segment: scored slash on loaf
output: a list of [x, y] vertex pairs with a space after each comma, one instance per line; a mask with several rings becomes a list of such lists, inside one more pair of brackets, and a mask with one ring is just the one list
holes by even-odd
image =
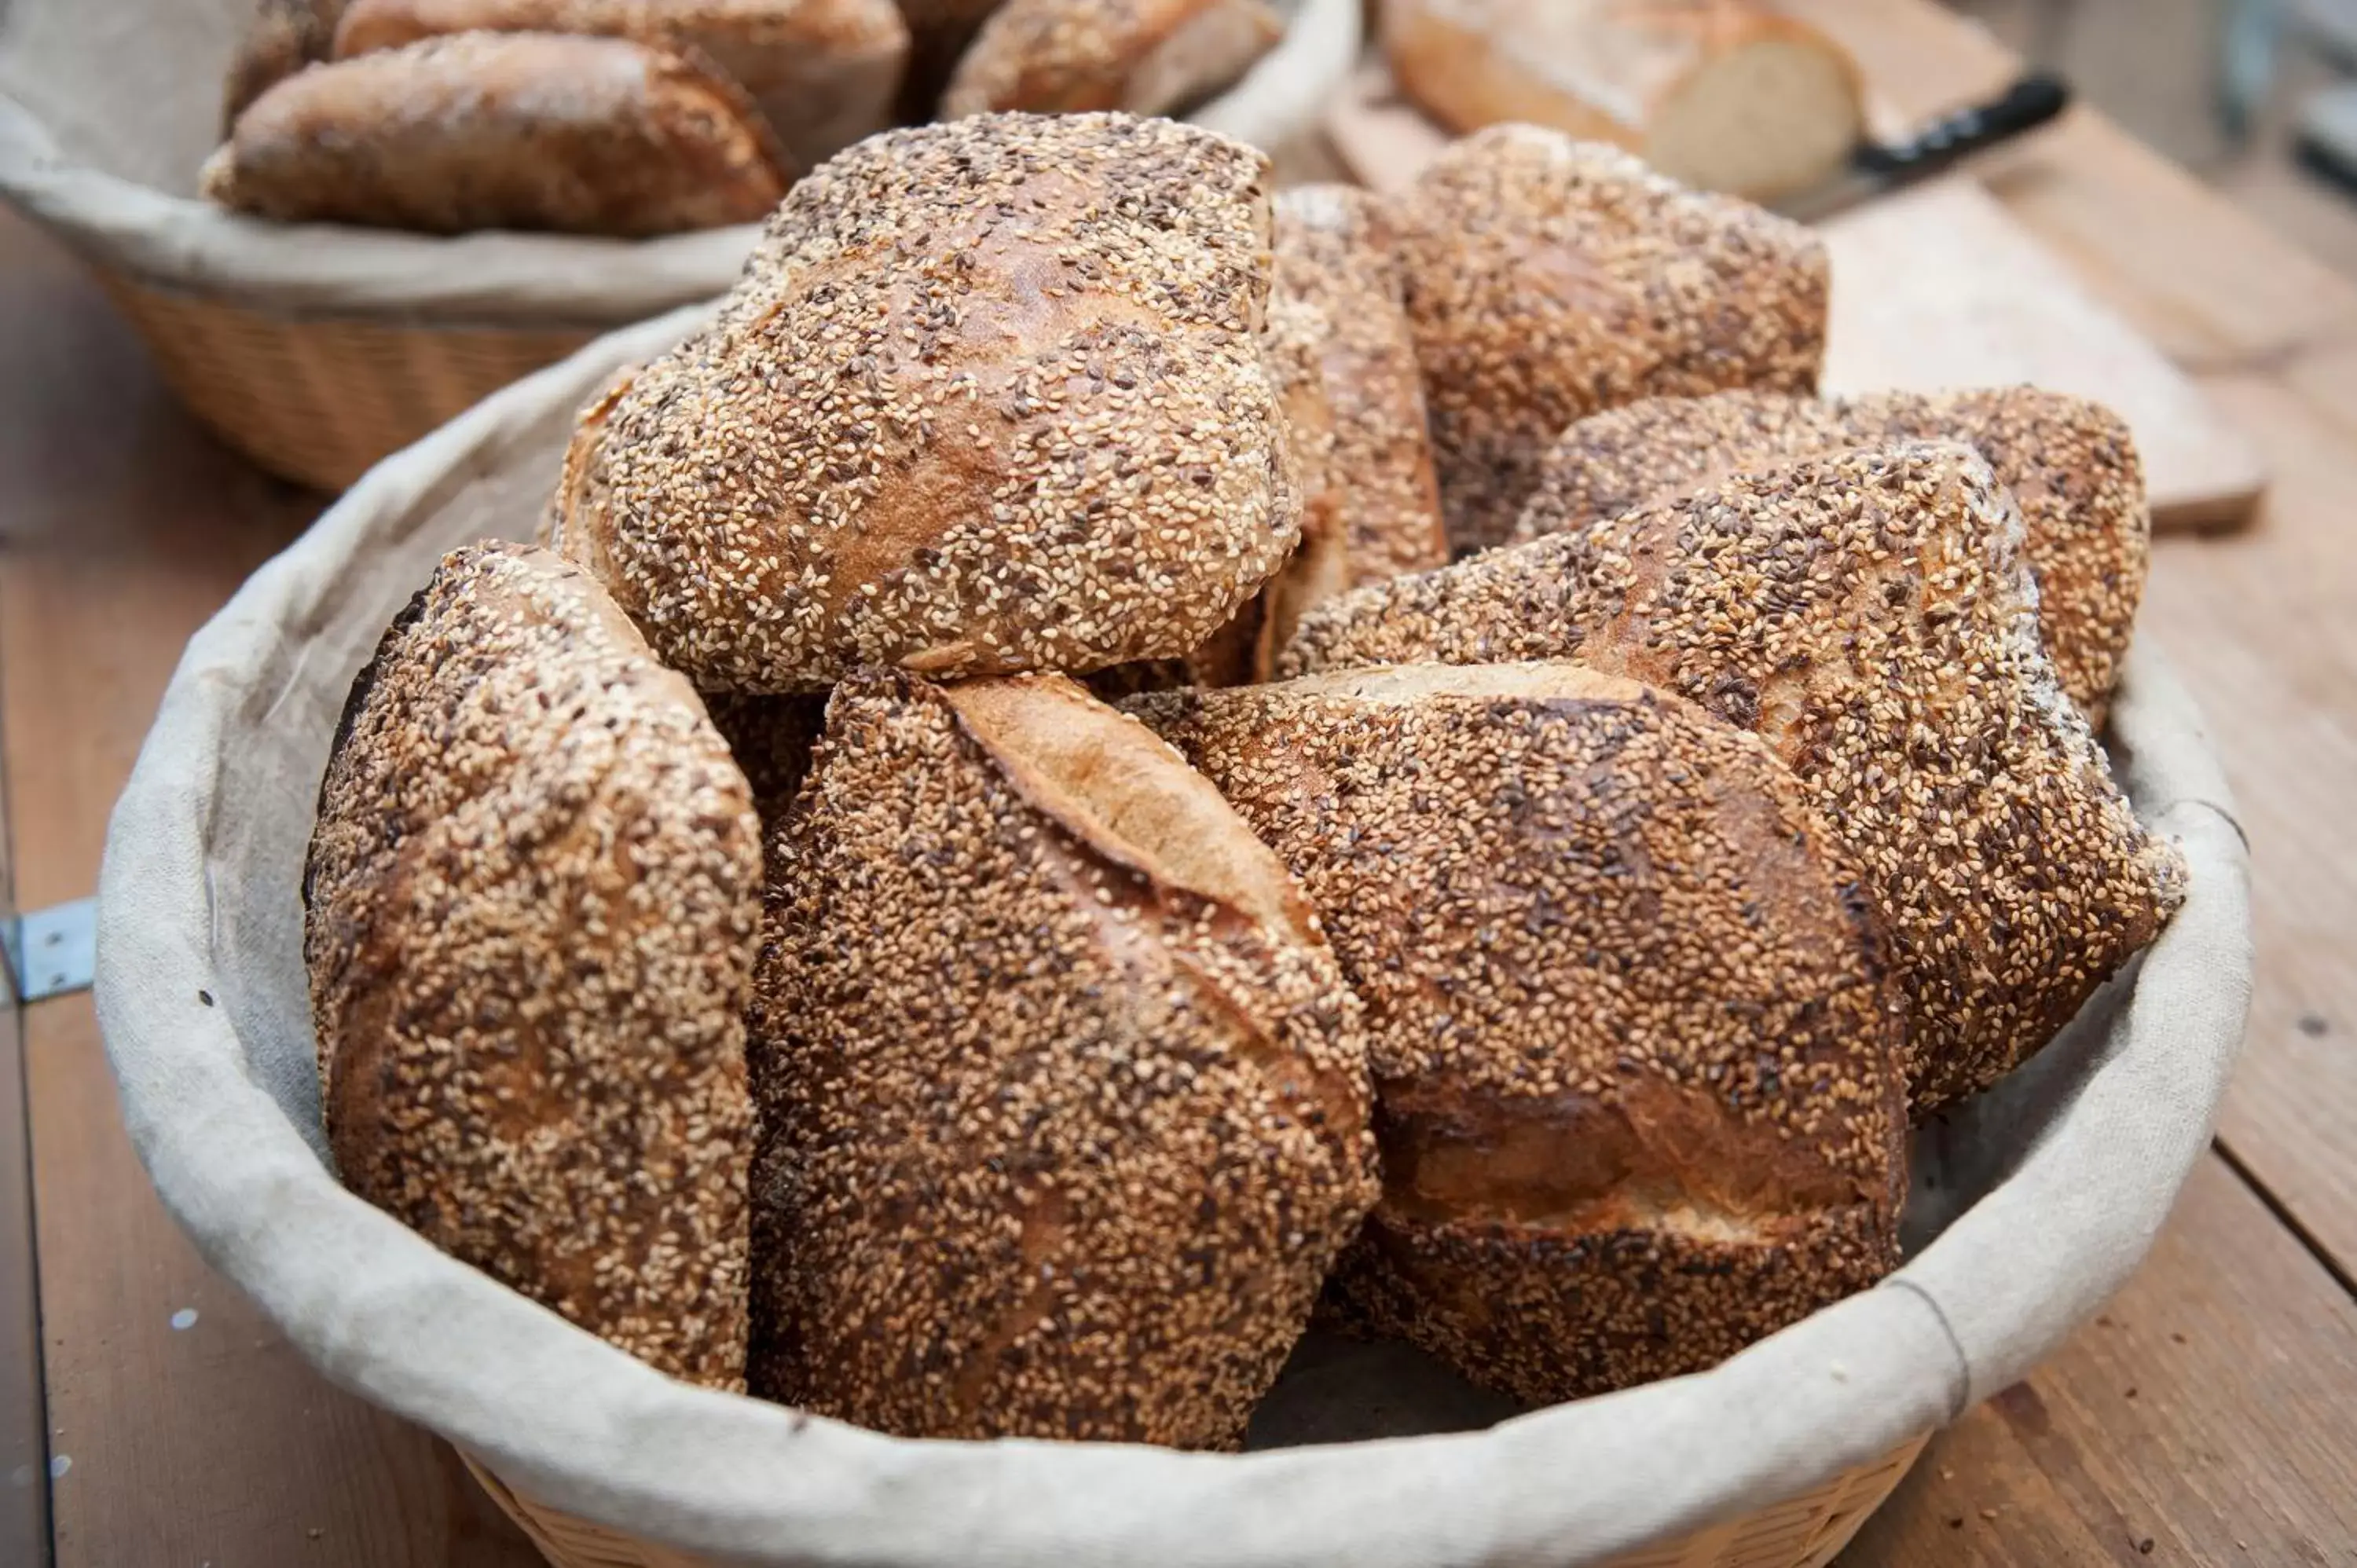
[[1368, 1011], [1384, 1174], [1383, 1197], [1335, 1281], [1345, 1315], [1431, 1349], [1476, 1381], [1547, 1403], [1710, 1366], [1751, 1340], [1878, 1279], [1897, 1263], [1897, 1214], [1904, 1186], [1900, 998], [1890, 984], [1859, 880], [1792, 777], [1759, 741], [1666, 694], [1570, 664], [1349, 671], [1260, 688], [1142, 697], [1133, 707], [1205, 772], [1301, 880]]
[[1144, 728], [1058, 676], [937, 686], [907, 675], [872, 675], [837, 687], [811, 780], [772, 841], [773, 875], [752, 1026], [752, 1077], [766, 1124], [757, 1174], [755, 1391], [900, 1435], [979, 1437], [1017, 1434], [1232, 1448], [1305, 1323], [1327, 1271], [1375, 1196], [1361, 1010], [1286, 871], [1208, 783]]

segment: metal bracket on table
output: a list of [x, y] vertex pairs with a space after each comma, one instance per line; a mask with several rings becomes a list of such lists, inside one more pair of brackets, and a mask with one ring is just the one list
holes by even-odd
[[18, 1002], [27, 1004], [87, 989], [93, 980], [96, 899], [86, 897], [32, 911], [0, 924], [0, 944], [5, 950], [9, 983]]

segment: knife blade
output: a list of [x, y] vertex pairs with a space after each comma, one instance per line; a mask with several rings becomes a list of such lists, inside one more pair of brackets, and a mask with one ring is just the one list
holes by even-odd
[[1862, 143], [1852, 154], [1844, 169], [1828, 180], [1771, 203], [1778, 211], [1804, 221], [1817, 221], [1859, 202], [1947, 171], [1972, 157], [2053, 120], [2067, 108], [2072, 95], [2067, 83], [2053, 74], [2040, 72], [2024, 75], [1995, 99], [1945, 114], [1894, 143]]

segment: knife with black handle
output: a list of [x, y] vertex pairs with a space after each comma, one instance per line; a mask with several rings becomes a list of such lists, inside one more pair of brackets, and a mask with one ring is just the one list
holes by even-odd
[[2071, 94], [2066, 83], [2052, 74], [2034, 73], [2022, 77], [1995, 100], [1948, 113], [1894, 144], [1865, 143], [1855, 150], [1842, 171], [1830, 179], [1772, 203], [1779, 211], [1803, 220], [1817, 220], [1861, 201], [1948, 171], [1968, 158], [2056, 119], [2069, 104]]

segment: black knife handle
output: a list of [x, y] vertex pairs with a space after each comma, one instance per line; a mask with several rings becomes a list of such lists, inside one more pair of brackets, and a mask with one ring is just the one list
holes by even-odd
[[2061, 78], [2048, 73], [2031, 73], [2019, 79], [1996, 99], [1943, 116], [1898, 143], [1861, 146], [1853, 159], [1856, 171], [1897, 182], [1921, 177], [1941, 170], [1990, 146], [2037, 127], [2059, 116], [2070, 103], [2070, 88]]

